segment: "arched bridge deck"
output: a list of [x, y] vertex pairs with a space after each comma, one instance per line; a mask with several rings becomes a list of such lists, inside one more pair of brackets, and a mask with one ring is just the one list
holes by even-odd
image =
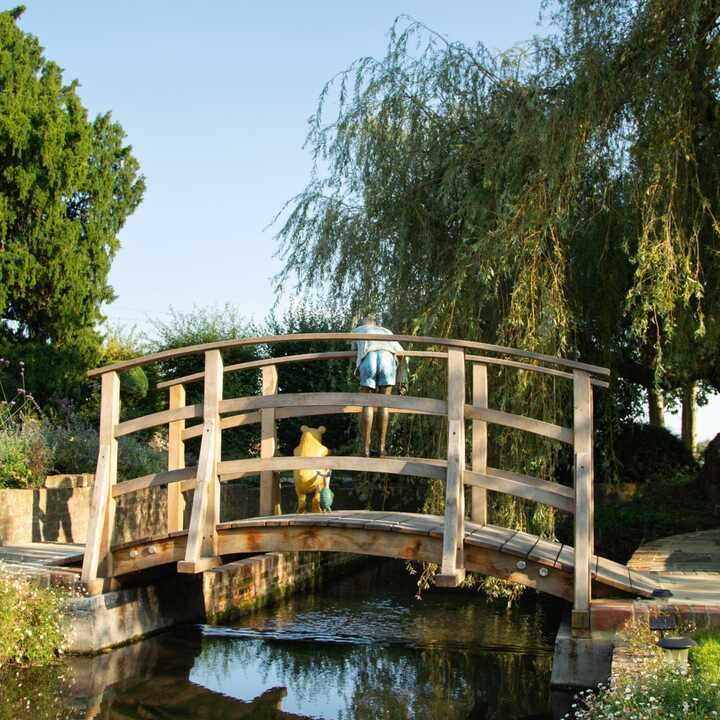
[[[597, 584], [648, 597], [655, 588], [650, 579], [594, 554], [593, 429], [593, 395], [596, 388], [608, 387], [609, 370], [582, 362], [468, 340], [364, 333], [362, 340], [393, 340], [427, 349], [402, 351], [419, 362], [438, 362], [446, 366], [446, 394], [435, 398], [347, 392], [282, 393], [279, 378], [287, 365], [355, 357], [349, 350], [268, 357], [230, 365], [223, 364], [222, 351], [254, 345], [267, 355], [267, 347], [284, 343], [352, 342], [359, 337], [351, 333], [316, 333], [239, 339], [170, 350], [90, 371], [102, 384], [99, 453], [82, 575], [88, 591], [95, 592], [116, 576], [175, 561], [179, 572], [197, 573], [219, 564], [223, 555], [266, 550], [320, 550], [353, 552], [435, 562], [440, 568], [436, 583], [452, 587], [461, 584], [467, 570], [510, 579], [573, 601], [573, 630], [589, 633], [592, 587]], [[277, 457], [277, 424], [288, 418], [363, 412], [365, 408], [383, 408], [393, 414], [435, 416], [447, 429], [447, 454], [441, 458], [335, 456], [322, 458]], [[441, 480], [446, 488], [443, 517], [397, 513], [339, 512], [306, 516], [281, 515], [279, 472], [318, 468], [358, 472], [373, 472]], [[572, 447], [573, 486], [488, 465], [489, 425], [525, 432]], [[537, 373], [571, 385], [572, 407], [566, 408], [564, 424], [490, 407], [489, 368], [512, 372]], [[573, 548], [489, 524], [487, 490], [550, 506], [574, 516]], [[204, 371], [165, 379], [157, 386], [168, 390], [168, 409], [137, 418], [120, 420], [120, 373], [136, 367], [194, 355], [203, 358]], [[122, 546], [113, 545], [116, 500], [121, 496], [154, 487], [167, 487], [167, 533], [159, 537], [134, 540]], [[168, 471], [117, 482], [118, 437], [160, 426], [168, 436]], [[260, 475], [260, 517], [220, 523], [220, 486], [224, 481]], [[247, 425], [260, 426], [260, 456], [222, 460], [223, 431]], [[259, 370], [258, 395], [226, 398], [222, 389], [225, 374]], [[200, 437], [200, 451], [196, 466], [186, 466], [185, 441]], [[203, 382], [202, 402], [186, 404], [186, 386]], [[183, 524], [187, 489], [193, 491], [189, 527]]]
[[[243, 519], [217, 525], [219, 555], [283, 551], [341, 552], [435, 563], [441, 564], [444, 521], [442, 516], [397, 512], [355, 510], [313, 514], [291, 514]], [[464, 538], [464, 565], [468, 571], [506, 579], [569, 601], [573, 600], [574, 549], [570, 546], [541, 539], [534, 535], [493, 525], [481, 525], [466, 522]], [[113, 548], [113, 561], [118, 574], [183, 560], [188, 535], [183, 532], [128, 543]], [[636, 596], [651, 597], [658, 584], [649, 576], [595, 555], [592, 560], [592, 579], [597, 584]]]

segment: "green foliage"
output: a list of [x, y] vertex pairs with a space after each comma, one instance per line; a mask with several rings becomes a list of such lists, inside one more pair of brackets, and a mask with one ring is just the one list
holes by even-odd
[[[340, 359], [282, 365], [278, 367], [279, 392], [287, 393], [310, 392], [352, 392], [358, 390], [358, 380], [353, 377], [354, 361]], [[323, 424], [327, 429], [322, 442], [335, 454], [351, 453], [357, 450], [357, 417], [350, 415], [332, 415], [288, 419], [279, 424], [278, 431], [279, 453], [291, 455], [301, 435], [300, 428], [304, 423], [316, 427]], [[266, 320], [262, 333], [270, 335], [323, 332], [348, 332], [351, 328], [350, 318], [341, 314], [333, 314], [306, 306], [290, 308], [280, 319], [273, 314]], [[270, 345], [263, 351], [270, 357], [277, 357], [318, 352], [349, 351], [350, 347], [348, 342], [310, 342], [304, 341]]]
[[[191, 312], [181, 312], [171, 309], [169, 320], [155, 322], [153, 338], [148, 341], [148, 352], [160, 352], [176, 348], [258, 335], [257, 330], [243, 318], [238, 309], [229, 304], [219, 307], [194, 308]], [[259, 454], [259, 429], [254, 426], [229, 429], [223, 432], [223, 456], [227, 458]], [[204, 371], [204, 358], [201, 353], [185, 357], [175, 358], [157, 364], [157, 380], [164, 380]], [[223, 382], [224, 398], [240, 397], [257, 394], [259, 387], [259, 373], [255, 370], [224, 374]], [[258, 359], [257, 346], [251, 345], [223, 351], [223, 361], [225, 366]], [[202, 381], [186, 385], [186, 404], [202, 402], [203, 392]], [[157, 403], [166, 407], [168, 390], [164, 390], [155, 396]], [[199, 455], [199, 440], [194, 440], [185, 445], [190, 452]]]
[[663, 479], [671, 479], [679, 475], [694, 476], [699, 468], [692, 454], [682, 440], [665, 428], [635, 423], [631, 423], [624, 426], [618, 434], [615, 441], [615, 456], [617, 460], [619, 478], [624, 482], [644, 483], [649, 481], [657, 482]]
[[[99, 436], [97, 428], [88, 426], [81, 418], [76, 418], [63, 425], [57, 425], [47, 422], [42, 429], [52, 453], [51, 468], [56, 473], [95, 473], [99, 444]], [[167, 470], [167, 460], [166, 453], [137, 435], [127, 435], [118, 440], [118, 479], [123, 480]]]
[[[100, 339], [96, 327], [101, 318], [101, 304], [114, 298], [107, 281], [111, 262], [119, 246], [117, 236], [127, 218], [140, 203], [145, 185], [137, 162], [125, 144], [123, 130], [107, 113], [90, 122], [77, 94], [78, 83], [63, 84], [60, 66], [44, 58], [37, 38], [21, 31], [15, 23], [23, 10], [0, 12], [0, 354], [26, 363], [28, 378], [42, 402], [54, 394], [76, 394], [85, 370], [97, 362]], [[21, 382], [19, 376], [1, 368], [6, 385]]]
[[[709, 529], [717, 527], [718, 520], [714, 505], [699, 486], [696, 474], [680, 473], [670, 478], [660, 468], [657, 476], [648, 476], [642, 488], [631, 498], [625, 498], [620, 491], [603, 494], [607, 488], [600, 486], [597, 491], [595, 507], [595, 528], [596, 550], [598, 554], [623, 563], [627, 562], [640, 545], [663, 537]], [[562, 541], [572, 544], [571, 519], [567, 518], [557, 530]], [[677, 510], [680, 502], [682, 510]]]
[[64, 592], [57, 589], [42, 587], [20, 576], [5, 573], [0, 566], [0, 669], [10, 664], [29, 665], [41, 665], [54, 662], [62, 651], [64, 639], [61, 623]]
[[0, 402], [0, 488], [6, 487], [13, 488], [34, 487], [42, 484], [51, 462], [52, 452], [44, 433], [42, 421], [37, 418], [37, 408], [31, 395], [21, 391], [11, 402]]
[[[304, 192], [291, 200], [280, 231], [285, 267], [281, 283], [295, 277], [299, 288], [323, 289], [331, 301], [354, 312], [380, 309], [388, 326], [402, 332], [467, 338], [574, 357], [613, 368], [610, 394], [600, 404], [600, 459], [611, 469], [613, 428], [638, 414], [638, 385], [674, 391], [696, 378], [719, 386], [720, 306], [720, 165], [718, 8], [711, 0], [683, 2], [562, 0], [554, 17], [558, 33], [493, 57], [482, 45], [471, 47], [445, 40], [420, 24], [402, 19], [394, 25], [385, 57], [360, 59], [323, 89], [307, 138], [317, 165]], [[567, 425], [571, 404], [568, 384], [515, 371], [491, 376], [492, 406]], [[496, 436], [501, 467], [557, 480], [571, 458], [544, 440], [506, 432]], [[505, 498], [496, 500], [493, 516], [546, 536], [554, 533], [555, 512]], [[403, 446], [444, 451], [443, 426], [421, 418], [399, 434]], [[443, 393], [443, 373], [421, 368], [412, 380], [414, 393]]]

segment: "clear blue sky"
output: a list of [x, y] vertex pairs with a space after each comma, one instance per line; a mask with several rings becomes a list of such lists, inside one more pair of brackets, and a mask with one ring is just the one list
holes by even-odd
[[[110, 280], [118, 297], [105, 311], [112, 323], [146, 328], [150, 319], [163, 318], [171, 306], [179, 310], [230, 302], [249, 318], [261, 320], [274, 303], [271, 277], [279, 270], [273, 229], [264, 229], [287, 200], [302, 189], [310, 174], [310, 156], [302, 147], [308, 121], [324, 83], [362, 55], [382, 56], [391, 24], [398, 15], [409, 14], [450, 39], [472, 44], [482, 40], [490, 49], [503, 50], [545, 30], [538, 23], [540, 0], [443, 0], [366, 0], [362, 2], [278, 2], [155, 0], [117, 2], [89, 0], [26, 0], [27, 9], [19, 25], [39, 37], [47, 56], [65, 69], [65, 80], [79, 79], [81, 98], [92, 115], [110, 110], [124, 128], [148, 182], [144, 202], [121, 233], [122, 246], [113, 264]], [[700, 439], [713, 434], [720, 420], [720, 402], [710, 411], [700, 409]]]

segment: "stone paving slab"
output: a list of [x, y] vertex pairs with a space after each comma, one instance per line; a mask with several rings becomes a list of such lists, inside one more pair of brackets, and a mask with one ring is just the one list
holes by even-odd
[[44, 543], [34, 542], [5, 546], [0, 546], [0, 562], [12, 564], [23, 564], [33, 566], [55, 566], [81, 560], [84, 552], [84, 545], [80, 544], [60, 543]]
[[635, 552], [628, 563], [628, 567], [656, 578], [660, 585], [670, 590], [674, 594], [669, 602], [712, 604], [720, 602], [720, 528], [662, 538], [643, 545]]

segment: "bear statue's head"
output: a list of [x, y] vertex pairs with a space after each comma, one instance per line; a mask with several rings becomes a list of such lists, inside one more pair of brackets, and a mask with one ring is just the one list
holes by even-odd
[[303, 435], [303, 439], [308, 435], [312, 436], [316, 440], [321, 443], [323, 434], [327, 431], [325, 426], [321, 426], [317, 428], [312, 428], [308, 426], [304, 425], [300, 428]]

